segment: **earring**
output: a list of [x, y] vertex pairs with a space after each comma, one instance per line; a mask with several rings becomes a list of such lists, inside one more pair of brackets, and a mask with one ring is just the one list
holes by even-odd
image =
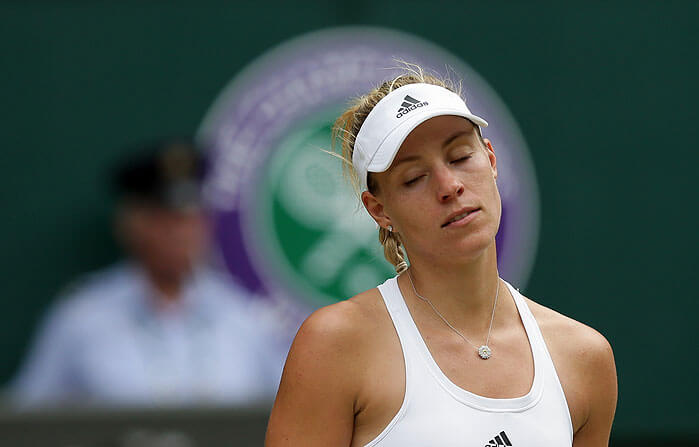
[[389, 232], [393, 232], [393, 228], [390, 224], [387, 229], [388, 229]]

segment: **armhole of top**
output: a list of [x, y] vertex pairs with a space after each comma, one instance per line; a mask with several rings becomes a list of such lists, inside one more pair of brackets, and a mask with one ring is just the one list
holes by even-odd
[[390, 294], [393, 291], [393, 298], [400, 298], [395, 296], [395, 291], [390, 289], [398, 287], [396, 277], [377, 287], [392, 324], [395, 333], [398, 339], [403, 358], [404, 372], [404, 393], [402, 402], [400, 407], [396, 413], [386, 426], [377, 436], [363, 446], [366, 447], [376, 447], [391, 431], [404, 415], [409, 401], [409, 391], [411, 382], [410, 365], [410, 361], [406, 353], [406, 347], [404, 344], [404, 338], [406, 334], [401, 332], [399, 328], [400, 324], [396, 322], [396, 315], [393, 313], [399, 311], [400, 307], [396, 305], [392, 310], [390, 300], [384, 293]]
[[559, 377], [558, 371], [551, 355], [549, 347], [533, 312], [527, 301], [528, 299], [516, 289], [515, 289], [518, 295], [518, 298], [527, 310], [530, 318], [533, 323], [534, 328], [541, 343], [546, 357], [550, 363], [556, 384], [562, 398], [568, 422], [571, 444], [573, 441], [574, 433], [574, 429], [572, 421], [572, 417], [565, 391]]

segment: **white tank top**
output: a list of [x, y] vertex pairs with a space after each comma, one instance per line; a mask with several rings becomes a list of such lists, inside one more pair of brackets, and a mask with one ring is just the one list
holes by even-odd
[[404, 400], [398, 412], [382, 432], [365, 447], [404, 447], [408, 446], [473, 447], [507, 446], [518, 447], [554, 447], [571, 446], [573, 434], [571, 421], [565, 396], [539, 328], [523, 297], [507, 282], [529, 339], [534, 362], [534, 380], [530, 390], [525, 396], [503, 399], [488, 398], [470, 392], [455, 385], [441, 370], [431, 355], [408, 310], [395, 278], [391, 278], [378, 287], [395, 326], [403, 351], [406, 371]]

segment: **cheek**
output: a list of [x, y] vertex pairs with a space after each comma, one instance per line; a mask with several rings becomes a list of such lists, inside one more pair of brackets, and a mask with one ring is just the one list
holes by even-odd
[[385, 205], [385, 214], [390, 217], [394, 226], [403, 236], [410, 239], [421, 238], [428, 234], [426, 230], [435, 226], [441, 217], [438, 215], [439, 209], [438, 205], [425, 194], [412, 193], [407, 193], [392, 198], [391, 202], [391, 206]]
[[500, 210], [500, 196], [498, 188], [492, 173], [488, 169], [488, 172], [484, 172], [480, 175], [477, 183], [474, 188], [474, 191], [477, 195], [485, 208], [486, 208], [493, 214], [499, 216]]
[[497, 232], [499, 228], [502, 212], [501, 198], [497, 186], [490, 176], [488, 184], [483, 187], [480, 194], [483, 206], [487, 211], [487, 215], [489, 219], [488, 231]]

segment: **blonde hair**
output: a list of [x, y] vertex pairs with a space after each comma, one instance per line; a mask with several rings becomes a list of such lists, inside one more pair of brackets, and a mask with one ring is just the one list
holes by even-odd
[[[358, 132], [368, 115], [378, 102], [392, 91], [409, 84], [422, 83], [440, 86], [461, 95], [461, 82], [457, 84], [449, 79], [441, 79], [435, 75], [429, 74], [416, 64], [401, 62], [402, 68], [407, 72], [389, 81], [386, 81], [366, 94], [353, 100], [347, 110], [338, 117], [333, 126], [332, 133], [332, 153], [343, 160], [343, 175], [351, 184], [357, 196], [361, 195], [361, 188], [358, 176], [352, 164], [354, 145]], [[379, 241], [384, 249], [384, 256], [395, 268], [398, 274], [404, 272], [408, 267], [402, 242], [399, 235], [383, 227], [379, 227]], [[378, 189], [378, 185], [370, 173], [367, 177], [368, 191], [374, 194]], [[338, 143], [342, 146], [340, 154], [335, 150]]]

